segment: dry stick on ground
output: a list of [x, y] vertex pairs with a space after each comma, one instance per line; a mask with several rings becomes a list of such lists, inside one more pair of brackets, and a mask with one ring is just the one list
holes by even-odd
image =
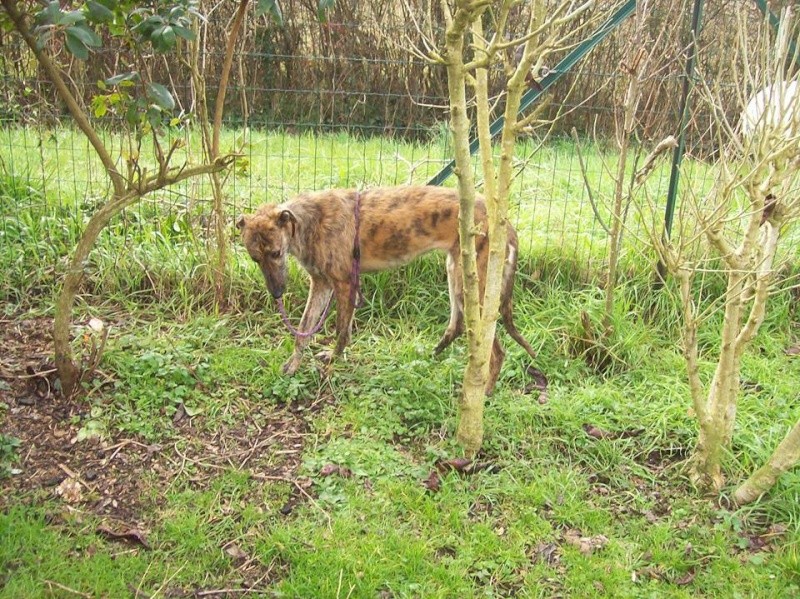
[[91, 599], [92, 595], [76, 590], [64, 585], [54, 581], [48, 580], [43, 581], [51, 587], [55, 587], [61, 590], [70, 594]]

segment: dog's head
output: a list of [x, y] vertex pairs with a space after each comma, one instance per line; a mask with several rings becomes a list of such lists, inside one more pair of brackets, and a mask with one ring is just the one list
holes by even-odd
[[269, 292], [277, 299], [281, 297], [285, 289], [287, 274], [286, 261], [289, 243], [296, 231], [297, 221], [295, 216], [290, 210], [274, 205], [264, 205], [253, 215], [244, 215], [237, 218], [236, 226], [240, 230], [243, 242], [249, 255], [259, 266], [265, 279]]

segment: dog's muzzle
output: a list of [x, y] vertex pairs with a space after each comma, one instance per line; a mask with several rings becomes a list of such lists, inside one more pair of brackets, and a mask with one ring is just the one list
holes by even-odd
[[281, 298], [284, 292], [285, 285], [277, 280], [280, 277], [276, 277], [275, 274], [265, 267], [261, 266], [261, 270], [265, 280], [268, 289], [273, 298], [277, 299]]

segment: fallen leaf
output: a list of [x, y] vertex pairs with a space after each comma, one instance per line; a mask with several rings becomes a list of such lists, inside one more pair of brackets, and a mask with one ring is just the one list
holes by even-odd
[[203, 412], [203, 408], [198, 406], [186, 406], [185, 404], [181, 404], [186, 415], [190, 417], [193, 417]]
[[641, 436], [645, 432], [645, 428], [639, 428], [637, 429], [628, 429], [624, 430], [618, 434], [618, 438], [624, 439], [627, 438], [635, 438]]
[[331, 463], [326, 463], [321, 469], [319, 474], [323, 477], [327, 477], [339, 472], [340, 468], [337, 464]]
[[544, 563], [551, 566], [555, 566], [560, 562], [559, 547], [557, 543], [549, 543], [541, 542], [536, 546], [532, 560], [533, 563]]
[[136, 528], [127, 528], [117, 531], [101, 524], [96, 530], [97, 534], [109, 540], [129, 542], [140, 545], [146, 549], [151, 549], [146, 539], [145, 533]]
[[674, 585], [675, 584], [679, 586], [684, 586], [690, 584], [694, 579], [696, 575], [696, 570], [690, 569], [681, 577], [674, 581]]
[[248, 557], [247, 553], [246, 553], [237, 545], [233, 543], [229, 543], [224, 549], [226, 554], [233, 559], [234, 562], [239, 563], [246, 561]]
[[498, 466], [489, 462], [478, 462], [462, 457], [445, 460], [440, 460], [435, 463], [436, 467], [442, 474], [451, 471], [455, 471], [464, 474], [473, 474], [482, 471], [486, 471], [493, 474], [499, 470]]
[[74, 477], [66, 477], [56, 488], [56, 492], [62, 499], [68, 503], [78, 503], [82, 501], [82, 488], [80, 483]]
[[628, 429], [618, 432], [614, 432], [608, 431], [587, 423], [583, 425], [584, 431], [591, 437], [602, 440], [607, 440], [633, 438], [637, 437], [644, 433], [645, 429], [641, 428], [635, 429]]
[[173, 424], [176, 425], [182, 421], [187, 415], [184, 404], [180, 403], [177, 408], [173, 416]]
[[743, 391], [757, 393], [763, 392], [763, 387], [759, 383], [752, 381], [743, 380], [740, 384]]
[[441, 483], [438, 472], [435, 469], [430, 471], [430, 473], [427, 478], [423, 482], [423, 486], [430, 491], [435, 493], [439, 491], [441, 487]]
[[795, 356], [800, 355], [800, 344], [796, 344], [791, 346], [785, 350], [785, 354], [789, 356]]
[[452, 471], [463, 472], [467, 470], [472, 463], [472, 460], [462, 457], [458, 457], [447, 460], [439, 460], [436, 464], [437, 468], [442, 472]]
[[587, 556], [592, 554], [595, 551], [603, 548], [608, 542], [608, 538], [603, 535], [598, 535], [591, 537], [581, 536], [578, 530], [568, 529], [564, 534], [565, 541], [570, 544], [579, 549], [582, 554]]
[[605, 439], [614, 438], [613, 433], [604, 430], [597, 427], [593, 425], [588, 424], [584, 424], [583, 427], [584, 430], [590, 437], [601, 440]]

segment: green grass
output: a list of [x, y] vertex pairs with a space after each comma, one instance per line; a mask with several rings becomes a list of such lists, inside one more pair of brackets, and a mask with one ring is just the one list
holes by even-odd
[[[540, 355], [535, 365], [549, 378], [548, 402], [520, 392], [529, 382], [526, 354], [512, 342], [497, 392], [486, 403], [486, 438], [481, 459], [494, 467], [469, 475], [445, 472], [435, 493], [422, 484], [439, 461], [459, 454], [452, 438], [465, 351], [462, 340], [435, 359], [430, 354], [446, 324], [448, 307], [442, 257], [428, 257], [404, 269], [364, 278], [365, 305], [358, 310], [352, 345], [328, 378], [319, 376], [310, 351], [302, 370], [291, 380], [278, 374], [292, 347], [258, 274], [235, 244], [228, 286], [231, 309], [223, 314], [212, 311], [200, 186], [157, 198], [129, 211], [103, 234], [91, 261], [75, 322], [96, 315], [112, 327], [99, 374], [63, 424], [74, 435], [81, 430], [97, 431], [109, 441], [132, 440], [153, 452], [152, 461], [140, 464], [128, 457], [136, 503], [120, 522], [82, 505], [68, 507], [49, 487], [17, 489], [0, 500], [0, 598], [70, 596], [70, 589], [92, 596], [172, 596], [206, 590], [256, 588], [277, 597], [790, 597], [800, 593], [800, 477], [792, 471], [758, 504], [734, 512], [698, 494], [687, 481], [680, 457], [691, 451], [696, 435], [680, 351], [679, 309], [669, 289], [655, 294], [650, 285], [651, 266], [635, 243], [626, 247], [625, 272], [614, 314], [613, 361], [603, 373], [588, 367], [578, 340], [581, 313], [599, 323], [603, 297], [597, 285], [605, 244], [584, 197], [568, 143], [547, 147], [518, 181], [513, 199], [524, 248], [515, 299], [516, 324]], [[8, 171], [0, 180], [0, 261], [4, 275], [0, 287], [7, 319], [47, 315], [65, 257], [102, 189], [91, 159], [80, 165], [67, 150], [81, 146], [67, 129], [54, 132], [34, 149], [32, 131], [5, 130], [0, 147]], [[410, 164], [436, 152], [428, 147], [386, 141], [255, 133], [247, 176], [229, 182], [231, 211], [302, 187], [405, 182]], [[727, 492], [763, 461], [797, 418], [798, 363], [783, 352], [795, 339], [793, 297], [776, 294], [764, 326], [745, 358], [735, 444], [726, 460]], [[95, 531], [108, 523], [142, 527], [151, 549], [107, 540]], [[287, 302], [291, 319], [299, 319], [305, 295], [304, 276], [294, 267]], [[717, 334], [706, 331], [701, 376], [709, 380]], [[30, 446], [6, 450], [2, 461], [24, 470]], [[587, 435], [585, 425], [624, 435], [600, 440]], [[0, 412], [2, 427], [13, 424], [12, 402]], [[592, 553], [580, 551], [580, 536], [597, 545]], [[278, 422], [294, 426], [291, 437], [281, 436]], [[705, 290], [711, 297], [721, 286], [711, 280]], [[88, 440], [76, 442], [79, 450], [96, 447]], [[330, 464], [347, 470], [325, 476]], [[193, 416], [176, 424], [181, 408]], [[32, 148], [16, 150], [24, 137]]]

